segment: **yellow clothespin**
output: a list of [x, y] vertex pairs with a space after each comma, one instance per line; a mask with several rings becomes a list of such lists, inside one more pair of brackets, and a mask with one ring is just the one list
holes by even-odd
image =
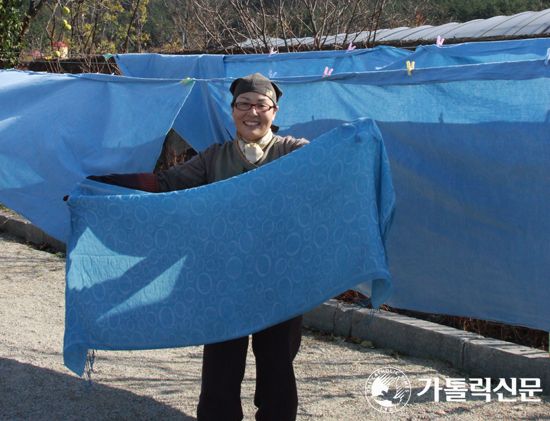
[[184, 85], [186, 85], [194, 83], [194, 80], [188, 77], [187, 78], [179, 82], [182, 83]]
[[413, 71], [415, 67], [415, 63], [414, 61], [412, 62], [408, 61], [406, 62], [407, 68], [407, 72], [408, 76], [412, 76], [412, 69]]

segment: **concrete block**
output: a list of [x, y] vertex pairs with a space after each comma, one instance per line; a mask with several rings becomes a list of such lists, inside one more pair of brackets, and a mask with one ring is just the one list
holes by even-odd
[[352, 322], [355, 313], [359, 308], [356, 306], [348, 305], [341, 303], [337, 303], [334, 318], [334, 333], [337, 335], [343, 335], [347, 337], [351, 336]]
[[337, 306], [336, 307], [337, 300], [330, 300], [317, 307], [303, 314], [303, 320], [302, 324], [306, 327], [314, 327], [319, 330], [333, 332], [334, 328], [334, 319]]
[[550, 360], [548, 352], [530, 348], [507, 342], [488, 338], [484, 338], [470, 341], [466, 345], [464, 351], [463, 370], [476, 377], [491, 377], [492, 379], [505, 378], [540, 378], [542, 387], [547, 395], [550, 393]]
[[5, 213], [0, 213], [0, 228], [8, 232], [13, 235], [20, 236], [28, 240], [29, 242], [37, 244], [47, 244], [54, 249], [65, 252], [66, 250], [66, 244], [49, 235], [23, 217], [3, 212]]
[[361, 309], [354, 314], [351, 335], [371, 341], [377, 347], [394, 349], [406, 355], [425, 358], [434, 358], [450, 362], [457, 368], [462, 368], [463, 362], [463, 353], [464, 345], [470, 340], [482, 338], [480, 335], [451, 328], [426, 321], [412, 318], [385, 311], [376, 312], [370, 323], [366, 324], [371, 316], [371, 310]]

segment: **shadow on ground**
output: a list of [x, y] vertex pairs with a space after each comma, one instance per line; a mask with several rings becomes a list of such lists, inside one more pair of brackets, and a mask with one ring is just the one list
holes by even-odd
[[88, 396], [82, 379], [43, 368], [9, 359], [0, 358], [0, 419], [18, 420], [27, 419], [54, 420], [145, 420], [158, 419], [181, 420], [194, 420], [197, 419], [165, 404], [148, 397], [137, 395], [131, 392], [95, 383]]

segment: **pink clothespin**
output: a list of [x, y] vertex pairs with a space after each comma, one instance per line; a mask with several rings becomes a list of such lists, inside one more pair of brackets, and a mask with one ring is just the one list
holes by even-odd
[[273, 55], [278, 53], [278, 51], [276, 51], [275, 52], [274, 47], [271, 47], [269, 55], [270, 58]]
[[352, 42], [351, 41], [347, 49], [346, 53], [348, 53], [354, 50], [355, 48], [356, 50], [356, 46], [353, 46]]
[[330, 68], [326, 67], [322, 77], [330, 76], [333, 70], [332, 68], [328, 69]]
[[437, 37], [436, 46], [441, 47], [443, 44], [445, 40], [445, 39], [440, 36]]

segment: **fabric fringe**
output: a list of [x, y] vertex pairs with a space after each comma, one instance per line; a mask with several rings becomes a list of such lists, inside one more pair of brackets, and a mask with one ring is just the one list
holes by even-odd
[[95, 350], [88, 350], [88, 352], [84, 372], [82, 377], [87, 395], [89, 395], [91, 390], [93, 389], [92, 376], [93, 371], [93, 367], [95, 360]]
[[370, 311], [368, 320], [364, 323], [363, 324], [367, 326], [370, 325], [374, 317], [374, 315], [377, 311], [380, 312], [380, 309], [374, 309], [372, 306], [372, 302], [371, 298], [368, 297], [363, 299], [361, 298], [356, 298], [354, 304], [361, 308], [369, 309]]

